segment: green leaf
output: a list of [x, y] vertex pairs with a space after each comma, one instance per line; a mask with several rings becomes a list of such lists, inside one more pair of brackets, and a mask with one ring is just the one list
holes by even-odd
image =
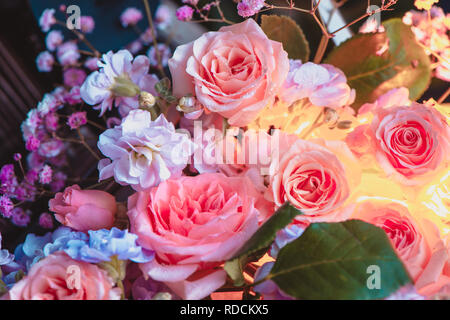
[[[348, 78], [348, 84], [356, 90], [356, 100], [352, 107], [357, 111], [362, 104], [375, 101], [378, 97], [391, 89], [403, 86], [410, 89], [410, 99], [417, 100], [429, 86], [431, 79], [431, 69], [430, 60], [423, 48], [419, 46], [410, 27], [406, 25], [399, 19], [389, 19], [383, 25], [387, 31], [381, 33], [359, 34], [348, 40], [332, 51], [326, 59], [326, 63], [331, 64], [341, 69]], [[388, 43], [390, 48], [384, 52], [378, 51]]]
[[[402, 263], [397, 256], [386, 235], [382, 229], [368, 223], [357, 220], [349, 220], [341, 223], [315, 223], [310, 225], [301, 236], [281, 249], [274, 265], [267, 278], [273, 280], [286, 293], [298, 299], [377, 299], [385, 298], [402, 286], [411, 282], [410, 278]], [[373, 273], [368, 266], [379, 266], [380, 287], [370, 289], [368, 284]]]
[[274, 240], [278, 231], [290, 224], [297, 215], [302, 214], [299, 210], [287, 203], [286, 203], [278, 209], [255, 233], [231, 259], [226, 262], [224, 268], [236, 286], [244, 285], [243, 269], [250, 258], [259, 259], [268, 249]]
[[309, 60], [310, 52], [309, 44], [302, 30], [292, 18], [286, 16], [268, 15], [262, 15], [261, 27], [270, 40], [281, 42], [285, 51], [287, 52], [290, 59], [299, 59], [305, 62]]

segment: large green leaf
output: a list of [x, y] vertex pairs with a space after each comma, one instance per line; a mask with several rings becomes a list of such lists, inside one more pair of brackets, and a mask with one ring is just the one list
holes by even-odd
[[231, 259], [226, 262], [224, 268], [236, 286], [244, 285], [243, 269], [250, 258], [258, 259], [260, 257], [266, 252], [274, 240], [278, 231], [290, 224], [295, 217], [302, 212], [292, 206], [288, 203], [286, 203], [276, 211], [255, 233]]
[[286, 16], [264, 15], [263, 14], [261, 22], [261, 27], [270, 40], [281, 42], [285, 51], [287, 52], [290, 59], [299, 59], [305, 62], [309, 60], [310, 52], [309, 44], [302, 30], [292, 18]]
[[[351, 220], [339, 223], [319, 223], [311, 224], [300, 237], [281, 249], [268, 278], [276, 282], [281, 289], [288, 294], [299, 299], [381, 299], [396, 291], [400, 287], [411, 281], [407, 272], [392, 247], [388, 238], [382, 229], [368, 223], [357, 220]], [[372, 274], [370, 265], [379, 267], [381, 284], [379, 289], [374, 288], [370, 289], [367, 283]]]
[[[356, 90], [356, 100], [352, 107], [357, 111], [362, 104], [375, 101], [378, 97], [391, 89], [403, 86], [410, 89], [410, 99], [417, 100], [429, 86], [431, 79], [431, 69], [430, 60], [423, 48], [419, 46], [411, 29], [399, 19], [389, 19], [383, 25], [387, 31], [380, 33], [358, 34], [334, 49], [327, 58], [325, 62], [340, 68], [347, 76], [349, 85]], [[389, 44], [388, 50], [381, 50]]]

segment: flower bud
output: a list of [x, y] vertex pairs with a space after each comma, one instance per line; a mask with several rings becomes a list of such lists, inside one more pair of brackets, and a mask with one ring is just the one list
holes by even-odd
[[195, 97], [189, 96], [185, 96], [180, 99], [178, 104], [176, 108], [179, 111], [185, 113], [186, 118], [191, 119], [196, 119], [201, 116], [202, 112], [203, 114], [203, 109], [200, 103], [198, 103]]
[[139, 103], [140, 107], [145, 108], [150, 108], [154, 106], [156, 102], [156, 101], [155, 97], [151, 94], [145, 91], [141, 91], [139, 99]]

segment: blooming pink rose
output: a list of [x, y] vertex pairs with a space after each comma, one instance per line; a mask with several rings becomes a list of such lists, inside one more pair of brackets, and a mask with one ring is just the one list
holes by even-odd
[[169, 62], [169, 66], [173, 80], [173, 91], [176, 96], [181, 97], [190, 94], [195, 94], [199, 102], [208, 110], [219, 113], [226, 118], [231, 125], [238, 126], [243, 126], [255, 119], [259, 111], [274, 100], [276, 94], [286, 78], [289, 68], [289, 61], [281, 43], [269, 40], [262, 30], [254, 20], [249, 19], [241, 23], [221, 28], [218, 32], [208, 32], [193, 42], [178, 47]]
[[443, 286], [450, 284], [450, 263], [448, 251], [440, 237], [439, 230], [430, 220], [424, 218], [417, 220], [409, 213], [407, 208], [402, 205], [390, 202], [386, 203], [379, 201], [364, 201], [356, 207], [352, 218], [360, 219], [367, 222], [375, 225], [381, 228], [385, 231], [393, 246], [414, 281], [416, 288], [420, 294], [429, 295], [433, 294], [439, 290]]
[[273, 199], [276, 207], [280, 206], [288, 200], [292, 205], [301, 210], [304, 214], [297, 217], [295, 221], [302, 222], [340, 221], [348, 218], [349, 212], [343, 208], [343, 204], [350, 194], [350, 185], [353, 189], [359, 184], [360, 172], [358, 164], [346, 144], [340, 141], [329, 141], [319, 140], [315, 143], [303, 140], [298, 140], [286, 151], [280, 150], [280, 161], [273, 161], [270, 169], [271, 175], [270, 185], [268, 189], [267, 197]]
[[363, 109], [364, 113], [371, 111], [373, 115], [371, 124], [356, 128], [354, 132], [350, 133], [346, 140], [356, 155], [367, 156], [374, 158], [387, 175], [391, 176], [404, 185], [418, 185], [428, 181], [447, 168], [450, 160], [450, 129], [445, 119], [437, 110], [432, 107], [415, 103], [410, 106], [396, 105], [389, 103], [385, 105], [379, 101], [375, 104], [368, 105]]
[[141, 265], [142, 271], [157, 281], [162, 281], [172, 289], [176, 294], [185, 299], [202, 299], [223, 285], [226, 279], [226, 273], [220, 266], [238, 250], [258, 228], [258, 218], [263, 209], [259, 209], [258, 203], [263, 200], [260, 194], [248, 179], [239, 177], [227, 177], [218, 173], [206, 173], [194, 177], [186, 176], [176, 179], [166, 180], [149, 192], [139, 192], [129, 198], [128, 205], [131, 231], [138, 235], [138, 241], [141, 246], [155, 251], [155, 259], [151, 262]]
[[[49, 256], [34, 264], [27, 275], [13, 286], [9, 292], [9, 298], [12, 300], [116, 300], [120, 299], [120, 293], [118, 289], [113, 289], [113, 284], [106, 272], [95, 265], [74, 260], [62, 252], [58, 252]], [[79, 282], [69, 283], [68, 280], [70, 276], [77, 277], [79, 274]]]
[[55, 198], [49, 201], [49, 207], [50, 211], [54, 212], [56, 220], [63, 224], [76, 230], [85, 232], [89, 230], [96, 230], [104, 228], [108, 229], [112, 227], [114, 222], [114, 218], [116, 211], [116, 202], [113, 196], [106, 192], [98, 190], [81, 190], [77, 184], [66, 188], [63, 192], [56, 193]]

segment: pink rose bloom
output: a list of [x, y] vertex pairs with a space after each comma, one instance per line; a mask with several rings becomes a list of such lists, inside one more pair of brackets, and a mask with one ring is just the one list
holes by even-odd
[[143, 17], [142, 12], [136, 8], [132, 7], [131, 7], [129, 8], [128, 8], [121, 14], [120, 19], [121, 23], [123, 27], [126, 27], [130, 25], [136, 25]]
[[254, 20], [249, 19], [241, 23], [221, 28], [218, 32], [208, 32], [193, 42], [178, 47], [169, 62], [169, 66], [173, 80], [173, 93], [180, 98], [193, 93], [200, 103], [209, 111], [216, 112], [226, 118], [231, 125], [238, 126], [244, 126], [256, 118], [260, 110], [274, 101], [275, 96], [287, 76], [289, 65], [289, 61], [281, 43], [270, 40]]
[[394, 105], [384, 105], [379, 102], [365, 106], [361, 111], [372, 111], [373, 117], [371, 124], [358, 127], [346, 139], [351, 149], [357, 154], [366, 154], [366, 156], [373, 157], [388, 176], [395, 178], [400, 183], [411, 186], [422, 184], [432, 179], [435, 175], [440, 173], [447, 168], [450, 158], [450, 129], [445, 119], [437, 110], [432, 107], [415, 103], [408, 107], [402, 104]]
[[63, 77], [64, 79], [64, 84], [69, 87], [81, 86], [86, 78], [86, 74], [84, 70], [76, 68], [69, 68], [64, 71]]
[[352, 104], [355, 98], [355, 90], [350, 88], [347, 83], [347, 79], [343, 72], [334, 66], [327, 64], [320, 65], [309, 62], [302, 64], [300, 60], [290, 60], [290, 66], [289, 73], [279, 95], [280, 98], [289, 105], [296, 101], [307, 97], [313, 105], [325, 107], [336, 108]]
[[45, 39], [47, 48], [50, 51], [54, 51], [58, 46], [62, 44], [63, 40], [64, 39], [61, 31], [57, 30], [53, 30], [47, 34], [46, 41]]
[[42, 14], [39, 20], [39, 24], [43, 32], [47, 32], [49, 31], [51, 26], [56, 23], [56, 20], [54, 16], [55, 10], [56, 9], [45, 9]]
[[78, 231], [86, 232], [90, 230], [96, 230], [104, 228], [109, 229], [113, 226], [115, 213], [117, 211], [115, 198], [107, 192], [96, 190], [82, 190], [77, 184], [66, 188], [63, 192], [56, 193], [55, 198], [49, 201], [49, 207], [50, 211], [54, 212], [56, 220], [64, 225], [72, 228]]
[[82, 16], [80, 17], [81, 31], [84, 33], [92, 33], [95, 27], [95, 22], [92, 16]]
[[[27, 275], [13, 286], [8, 294], [10, 300], [120, 300], [120, 293], [118, 289], [113, 289], [113, 283], [105, 271], [93, 264], [77, 261], [72, 259], [63, 252], [59, 252], [49, 256], [34, 264]], [[79, 270], [79, 282], [68, 283], [68, 276], [76, 276]]]
[[258, 229], [258, 217], [260, 213], [257, 203], [262, 197], [247, 178], [227, 177], [218, 173], [206, 173], [193, 177], [185, 176], [178, 179], [170, 179], [148, 192], [140, 192], [130, 197], [128, 203], [131, 231], [139, 236], [138, 241], [141, 246], [155, 251], [155, 258], [152, 262], [141, 265], [143, 272], [155, 280], [163, 282], [183, 299], [202, 299], [226, 283], [226, 273], [220, 266], [236, 252], [251, 236]]
[[149, 59], [145, 56], [141, 55], [133, 59], [132, 54], [127, 50], [121, 50], [116, 53], [110, 51], [102, 56], [102, 61], [98, 63], [101, 70], [91, 73], [81, 87], [80, 91], [82, 99], [89, 105], [95, 105], [94, 109], [100, 109], [100, 115], [103, 115], [107, 110], [111, 110], [114, 102], [116, 106], [120, 106], [119, 111], [122, 116], [126, 116], [130, 110], [135, 109], [139, 107], [138, 96], [140, 89], [156, 95], [154, 86], [158, 80], [156, 77], [148, 74], [150, 63]]
[[450, 266], [449, 253], [440, 237], [439, 230], [431, 221], [427, 219], [415, 220], [406, 207], [396, 203], [384, 203], [380, 201], [372, 201], [368, 200], [361, 203], [356, 207], [352, 218], [359, 219], [375, 225], [383, 229], [386, 233], [400, 259], [401, 259], [413, 280], [416, 288], [420, 294], [428, 296], [435, 293], [443, 286], [450, 284]]
[[167, 121], [163, 114], [153, 121], [149, 112], [142, 110], [132, 110], [123, 120], [121, 125], [107, 130], [99, 136], [98, 147], [103, 154], [111, 159], [104, 159], [99, 162], [100, 181], [114, 176], [116, 182], [122, 185], [130, 185], [138, 191], [150, 188], [171, 177], [179, 177], [193, 152], [194, 146], [189, 137], [185, 134], [176, 132], [173, 124]]
[[359, 165], [346, 145], [340, 141], [326, 141], [318, 140], [314, 142], [298, 140], [286, 151], [280, 150], [280, 160], [275, 159], [271, 165], [270, 185], [266, 196], [274, 202], [277, 208], [287, 201], [304, 213], [295, 220], [299, 222], [331, 222], [345, 220], [351, 212], [342, 207], [350, 194], [350, 185], [353, 189], [359, 184], [360, 178]]
[[81, 56], [78, 50], [78, 47], [75, 41], [68, 41], [58, 46], [57, 51], [57, 56], [58, 60], [62, 66], [67, 66], [76, 64]]
[[37, 67], [39, 72], [48, 72], [52, 71], [55, 60], [53, 56], [50, 52], [46, 51], [42, 52], [37, 56], [36, 61]]

